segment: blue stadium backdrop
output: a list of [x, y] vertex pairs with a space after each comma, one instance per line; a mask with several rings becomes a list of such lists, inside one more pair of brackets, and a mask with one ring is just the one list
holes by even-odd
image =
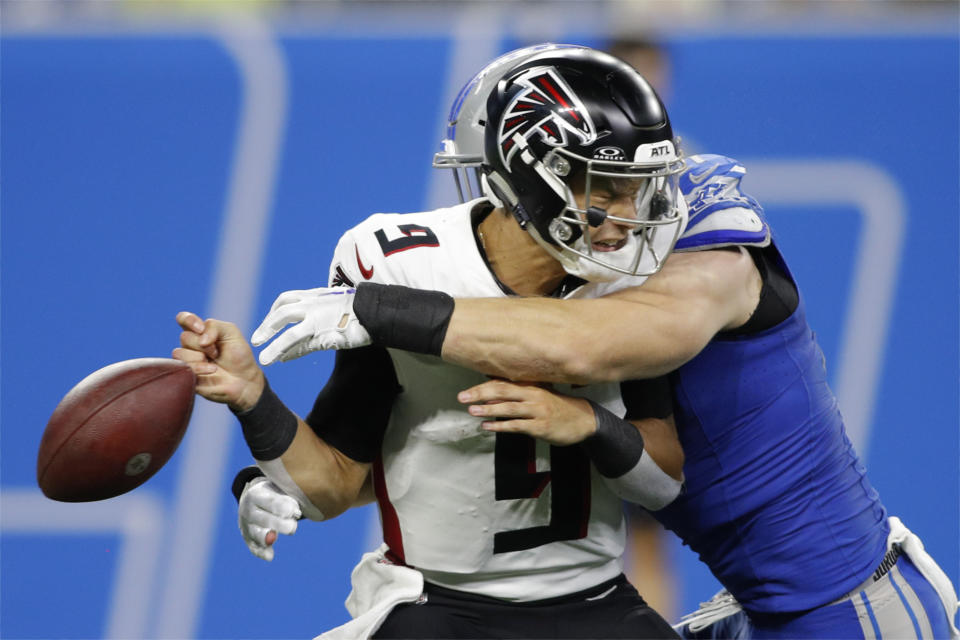
[[[0, 635], [6, 638], [308, 638], [345, 620], [350, 568], [376, 541], [376, 513], [366, 507], [324, 524], [304, 522], [295, 538], [282, 540], [271, 565], [249, 555], [239, 535], [229, 480], [249, 460], [237, 426], [224, 408], [199, 400], [186, 439], [170, 463], [142, 488], [100, 504], [63, 505], [44, 499], [35, 485], [35, 456], [45, 422], [62, 395], [89, 372], [121, 359], [168, 355], [177, 342], [176, 312], [185, 308], [233, 320], [250, 332], [280, 290], [321, 285], [338, 235], [372, 212], [420, 210], [452, 199], [449, 179], [429, 167], [451, 95], [487, 58], [530, 39], [497, 20], [465, 28], [462, 14], [429, 23], [345, 18], [307, 29], [269, 29], [253, 23], [184, 28], [6, 31], [2, 41], [2, 454], [0, 458]], [[797, 273], [851, 432], [889, 509], [916, 531], [956, 584], [958, 577], [958, 117], [958, 40], [955, 32], [796, 30], [790, 35], [727, 30], [663, 32], [671, 67], [669, 99], [674, 124], [691, 148], [735, 156], [748, 164], [745, 186], [764, 202], [780, 242]], [[332, 365], [329, 354], [315, 354], [268, 370], [273, 385], [293, 408], [305, 412]], [[670, 550], [684, 611], [713, 594], [718, 585], [689, 551], [674, 543]], [[604, 46], [608, 37], [600, 20], [535, 36]]]

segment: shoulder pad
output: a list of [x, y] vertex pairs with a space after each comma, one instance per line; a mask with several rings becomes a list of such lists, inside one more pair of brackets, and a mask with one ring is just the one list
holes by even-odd
[[741, 190], [740, 181], [746, 173], [745, 167], [735, 160], [724, 156], [703, 154], [687, 157], [687, 165], [679, 180], [679, 184], [688, 208], [688, 225], [675, 246], [676, 251], [700, 250], [733, 245], [765, 246], [770, 243], [770, 230], [761, 206], [756, 200]]

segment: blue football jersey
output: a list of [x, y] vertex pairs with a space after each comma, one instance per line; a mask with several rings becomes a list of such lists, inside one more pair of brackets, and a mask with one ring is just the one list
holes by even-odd
[[[802, 297], [797, 308], [784, 322], [758, 333], [715, 337], [697, 356], [671, 375], [677, 428], [685, 453], [685, 493], [655, 516], [691, 547], [746, 609], [758, 612], [800, 611], [825, 604], [857, 587], [883, 557], [888, 530], [885, 510], [846, 434], [836, 399], [828, 385], [823, 355], [805, 318]], [[737, 245], [764, 247], [789, 277], [789, 271], [771, 242], [770, 229], [758, 202], [741, 191], [740, 182], [747, 171], [737, 162], [724, 156], [691, 156], [680, 183], [688, 205], [689, 223], [676, 248], [681, 252]]]

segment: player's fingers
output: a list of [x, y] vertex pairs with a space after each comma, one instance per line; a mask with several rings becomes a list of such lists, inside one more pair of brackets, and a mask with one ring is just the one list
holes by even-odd
[[300, 322], [305, 318], [305, 311], [302, 305], [286, 305], [272, 311], [266, 316], [251, 338], [252, 345], [259, 346], [268, 340], [279, 331], [288, 324]]
[[180, 347], [178, 347], [172, 350], [172, 357], [185, 363], [200, 362], [205, 361], [205, 355], [201, 352], [196, 350]]
[[311, 337], [313, 337], [308, 335], [291, 347], [285, 350], [277, 357], [277, 361], [285, 362], [299, 358], [307, 354], [317, 350], [323, 350], [331, 348], [336, 348], [336, 346], [330, 346], [330, 341], [320, 341], [315, 346]]
[[286, 535], [293, 535], [297, 530], [298, 521], [293, 518], [278, 518], [273, 521], [272, 528], [276, 533]]
[[236, 380], [230, 375], [224, 372], [221, 367], [214, 365], [215, 369], [214, 373], [204, 374], [198, 374], [197, 381], [195, 389], [196, 393], [207, 399], [217, 403], [228, 404], [237, 400], [237, 387]]
[[212, 332], [205, 328], [203, 332], [198, 333], [188, 328], [180, 334], [180, 343], [183, 348], [193, 350], [203, 354], [206, 358], [215, 359], [218, 355], [219, 351], [216, 344], [217, 336], [217, 332]]
[[479, 404], [471, 405], [468, 409], [470, 415], [487, 418], [529, 418], [534, 416], [536, 412], [535, 408], [528, 403], [507, 401], [503, 401], [489, 404]]
[[257, 539], [257, 541], [263, 543], [263, 537], [268, 530], [275, 529], [279, 519], [273, 514], [257, 506], [253, 506], [252, 508], [248, 508], [244, 513], [244, 521], [251, 530], [261, 531], [261, 535]]
[[203, 376], [212, 374], [217, 371], [217, 366], [210, 362], [208, 362], [203, 354], [195, 351], [179, 348], [175, 348], [172, 353], [173, 358], [189, 365], [197, 376]]
[[529, 420], [514, 419], [516, 420], [507, 420], [485, 421], [480, 425], [484, 430], [493, 432], [514, 433], [523, 433], [534, 436], [536, 435], [532, 429]]
[[262, 546], [251, 543], [248, 543], [248, 547], [251, 552], [254, 555], [268, 562], [271, 562], [274, 556], [274, 548], [271, 546]]
[[254, 544], [261, 546], [268, 546], [266, 540], [267, 534], [272, 531], [270, 528], [256, 524], [248, 520], [245, 524], [245, 531], [247, 539]]
[[209, 346], [216, 345], [219, 341], [239, 340], [245, 342], [245, 339], [237, 326], [232, 323], [211, 318], [204, 321], [204, 330], [199, 339], [199, 343], [204, 346]]
[[511, 400], [523, 400], [527, 395], [530, 387], [502, 380], [490, 380], [461, 391], [456, 398], [462, 403], [474, 403]]
[[290, 290], [280, 294], [274, 301], [271, 306], [270, 313], [283, 306], [298, 302], [309, 296], [313, 290]]
[[278, 493], [279, 490], [275, 490], [268, 493], [261, 494], [256, 494], [255, 504], [261, 508], [275, 515], [279, 518], [292, 519], [298, 518], [302, 515], [298, 502], [293, 498], [284, 494]]
[[272, 512], [258, 507], [247, 514], [247, 521], [253, 525], [269, 530], [272, 530], [285, 535], [292, 535], [296, 532], [298, 522], [296, 518], [290, 517], [281, 517]]
[[260, 352], [259, 357], [260, 363], [265, 366], [270, 364], [278, 360], [285, 360], [293, 358], [303, 354], [297, 351], [297, 347], [302, 343], [304, 343], [312, 337], [312, 333], [305, 327], [299, 325], [290, 328], [278, 337], [270, 344]]
[[209, 362], [205, 354], [198, 351], [178, 347], [173, 350], [171, 354], [172, 358], [188, 364], [197, 375], [207, 375], [217, 372], [217, 366], [213, 363]]
[[287, 520], [279, 519], [268, 514], [267, 516], [261, 519], [252, 517], [248, 517], [248, 526], [256, 529], [255, 541], [266, 546], [272, 545], [278, 539], [278, 534], [291, 535], [296, 532], [296, 521], [288, 519]]
[[176, 321], [183, 329], [197, 333], [202, 333], [204, 329], [204, 324], [202, 319], [194, 313], [187, 311], [181, 311], [176, 316]]

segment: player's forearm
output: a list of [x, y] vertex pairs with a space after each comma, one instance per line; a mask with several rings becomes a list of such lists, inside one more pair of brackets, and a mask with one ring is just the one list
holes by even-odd
[[243, 429], [244, 438], [257, 464], [271, 481], [300, 503], [304, 516], [314, 520], [329, 519], [349, 508], [357, 497], [370, 466], [353, 461], [325, 442], [302, 420], [293, 413], [265, 382], [261, 396], [249, 410], [236, 413]]
[[[591, 401], [596, 421], [596, 432], [581, 444], [605, 483], [613, 492], [625, 500], [639, 504], [650, 510], [659, 510], [677, 498], [682, 488], [682, 457], [679, 468], [674, 467], [675, 461], [664, 455], [662, 441], [647, 443], [638, 424], [621, 419], [600, 405]], [[670, 463], [667, 470], [661, 465], [661, 461]], [[660, 419], [650, 419], [642, 422], [655, 421]], [[650, 444], [655, 448], [651, 452]]]
[[521, 380], [576, 383], [581, 384], [658, 376], [674, 370], [696, 354], [710, 336], [701, 337], [652, 307], [645, 309], [635, 303], [608, 299], [583, 300], [517, 299], [458, 299], [443, 342], [442, 355], [445, 360], [492, 375]]
[[678, 482], [683, 480], [684, 453], [677, 437], [672, 415], [665, 418], [649, 418], [629, 421], [640, 431], [643, 438], [645, 449], [660, 469]]
[[[322, 519], [333, 518], [358, 503], [371, 465], [355, 462], [320, 439], [307, 424], [300, 420], [294, 440], [278, 460], [282, 465], [281, 480], [284, 471], [302, 495], [296, 496], [301, 503], [305, 499], [322, 514]], [[278, 474], [275, 466], [258, 462], [272, 481], [281, 486], [274, 476]]]

